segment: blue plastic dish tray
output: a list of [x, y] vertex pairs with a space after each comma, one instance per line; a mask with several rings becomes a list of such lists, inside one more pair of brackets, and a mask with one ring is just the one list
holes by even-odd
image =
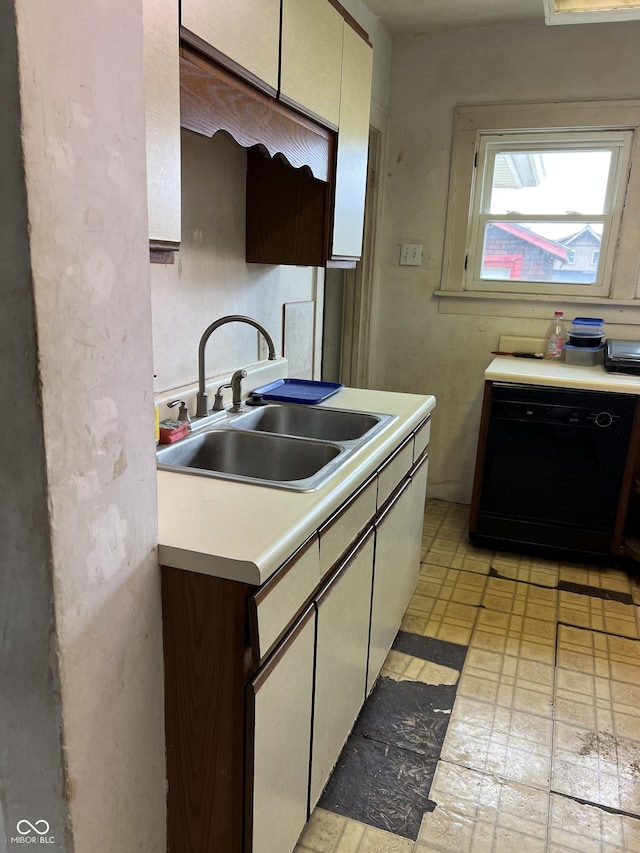
[[277, 380], [269, 384], [253, 389], [252, 393], [261, 394], [265, 399], [274, 401], [307, 404], [316, 404], [328, 398], [343, 388], [344, 384], [287, 378]]

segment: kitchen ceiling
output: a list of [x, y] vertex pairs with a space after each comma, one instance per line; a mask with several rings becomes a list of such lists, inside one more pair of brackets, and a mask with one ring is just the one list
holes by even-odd
[[390, 32], [397, 35], [415, 35], [447, 29], [498, 24], [498, 23], [544, 21], [544, 11], [543, 0], [364, 0], [365, 5], [378, 17]]
[[379, 18], [389, 31], [395, 35], [416, 35], [454, 28], [484, 26], [507, 23], [539, 22], [553, 24], [568, 24], [640, 19], [640, 0], [363, 0], [364, 4]]

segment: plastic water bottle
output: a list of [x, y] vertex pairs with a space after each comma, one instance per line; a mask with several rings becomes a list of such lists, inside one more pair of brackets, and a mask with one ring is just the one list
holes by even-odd
[[552, 323], [547, 336], [547, 345], [546, 358], [557, 360], [562, 358], [562, 354], [563, 347], [567, 340], [567, 333], [565, 324], [563, 311], [555, 311], [553, 323]]

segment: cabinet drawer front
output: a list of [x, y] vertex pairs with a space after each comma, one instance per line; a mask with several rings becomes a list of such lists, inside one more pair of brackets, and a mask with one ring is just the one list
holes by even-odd
[[282, 636], [288, 624], [309, 598], [320, 582], [320, 565], [318, 535], [314, 533], [292, 556], [249, 600], [249, 620], [251, 636], [251, 643], [255, 658], [258, 663], [264, 659]]
[[383, 505], [407, 474], [413, 462], [413, 434], [405, 440], [383, 464], [378, 473], [377, 509]]
[[416, 461], [424, 452], [428, 446], [430, 441], [431, 421], [430, 416], [414, 431], [414, 447], [413, 460]]
[[320, 574], [323, 578], [357, 536], [369, 523], [376, 511], [376, 481], [374, 477], [361, 487], [320, 529]]

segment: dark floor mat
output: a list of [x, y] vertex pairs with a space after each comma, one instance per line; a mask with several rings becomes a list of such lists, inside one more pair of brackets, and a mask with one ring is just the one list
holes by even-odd
[[382, 676], [377, 682], [354, 726], [353, 732], [358, 735], [400, 748], [410, 750], [430, 758], [439, 758], [455, 697], [456, 686], [440, 685], [435, 686], [411, 681], [397, 681]]
[[427, 798], [438, 761], [416, 753], [355, 735], [350, 736], [318, 805], [322, 808], [369, 825], [413, 840], [417, 838], [424, 813], [433, 810], [436, 804]]
[[425, 637], [408, 632], [400, 631], [395, 638], [392, 648], [397, 651], [428, 661], [453, 668], [460, 671], [464, 665], [468, 647], [429, 637]]

